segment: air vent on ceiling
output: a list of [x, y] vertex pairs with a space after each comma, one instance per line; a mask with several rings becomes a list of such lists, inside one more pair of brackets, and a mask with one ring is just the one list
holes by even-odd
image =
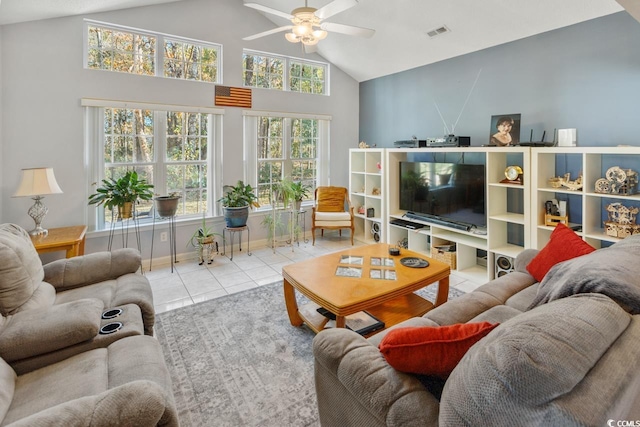
[[432, 30], [426, 32], [427, 35], [431, 38], [447, 33], [451, 32], [451, 30], [447, 27], [443, 25], [439, 27]]

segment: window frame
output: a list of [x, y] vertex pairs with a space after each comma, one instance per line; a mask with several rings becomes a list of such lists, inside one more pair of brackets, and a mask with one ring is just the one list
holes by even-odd
[[[84, 19], [83, 38], [83, 68], [88, 70], [107, 71], [142, 76], [157, 77], [214, 84], [222, 84], [223, 80], [223, 48], [222, 44], [189, 38], [176, 35], [152, 31], [94, 20], [88, 19]], [[132, 33], [135, 35], [143, 35], [149, 37], [155, 37], [156, 41], [156, 49], [154, 57], [155, 67], [153, 74], [139, 74], [131, 73], [115, 70], [108, 70], [88, 67], [89, 53], [89, 26], [99, 27], [112, 30]], [[166, 38], [176, 42], [191, 44], [206, 48], [217, 50], [216, 67], [216, 81], [211, 81], [165, 76], [164, 67], [164, 63], [165, 57], [164, 52], [165, 42]]]
[[[295, 93], [330, 96], [330, 64], [326, 62], [312, 60], [276, 54], [248, 49], [243, 49], [242, 56], [242, 71], [243, 75], [241, 76], [243, 87], [259, 89], [264, 89], [279, 90]], [[244, 76], [245, 68], [244, 56], [249, 55], [258, 56], [271, 59], [277, 59], [283, 61], [283, 89], [278, 88], [246, 85]], [[290, 69], [293, 63], [304, 65], [310, 65], [314, 67], [320, 67], [324, 68], [324, 93], [304, 92], [296, 90], [291, 90], [291, 81]]]
[[[296, 119], [313, 119], [318, 121], [317, 127], [316, 186], [329, 185], [330, 125], [333, 116], [315, 114], [289, 113], [249, 110], [243, 110], [243, 142], [246, 162], [244, 173], [246, 182], [257, 188], [258, 182], [258, 158], [257, 147], [258, 143], [257, 124], [260, 117], [283, 118], [283, 154], [285, 158], [283, 169], [283, 177], [290, 173], [290, 166], [286, 165], [287, 161], [291, 162], [296, 161], [290, 158], [291, 150], [291, 120]], [[303, 203], [303, 207], [313, 204], [313, 189], [309, 200]], [[261, 205], [258, 211], [266, 211], [272, 209], [270, 205]]]
[[[167, 161], [166, 150], [166, 116], [167, 111], [186, 113], [201, 113], [209, 115], [208, 128], [207, 159], [201, 162], [207, 165], [207, 198], [205, 216], [211, 216], [216, 213], [215, 200], [219, 199], [222, 179], [222, 168], [215, 166], [221, 164], [222, 154], [222, 120], [226, 110], [218, 108], [131, 102], [85, 98], [80, 102], [84, 109], [85, 127], [85, 147], [87, 155], [88, 173], [87, 196], [94, 193], [96, 188], [105, 176], [104, 139], [104, 109], [109, 108], [115, 108], [133, 110], [139, 109], [151, 110], [154, 118], [154, 157], [151, 163], [154, 171], [154, 193], [164, 195], [167, 177], [166, 166], [191, 163], [186, 160], [177, 162]], [[98, 231], [108, 230], [112, 225], [106, 221], [104, 209], [98, 208], [94, 210], [88, 209], [86, 217], [90, 229]], [[176, 218], [187, 220], [201, 218], [202, 213], [181, 215]], [[152, 222], [153, 218], [140, 219], [139, 223]], [[165, 120], [156, 120], [164, 116]]]

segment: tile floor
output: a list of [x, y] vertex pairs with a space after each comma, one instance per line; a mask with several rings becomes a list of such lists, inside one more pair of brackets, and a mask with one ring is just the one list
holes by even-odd
[[[293, 253], [290, 247], [279, 247], [274, 251], [267, 247], [251, 247], [251, 257], [246, 252], [246, 248], [241, 252], [235, 247], [233, 261], [227, 255], [216, 255], [212, 264], [199, 265], [195, 257], [191, 260], [182, 260], [175, 264], [173, 274], [169, 265], [154, 265], [152, 271], [145, 271], [145, 275], [150, 281], [154, 296], [155, 311], [159, 313], [252, 288], [272, 283], [282, 279], [281, 272], [283, 266], [309, 258], [346, 249], [351, 247], [349, 237], [344, 235], [340, 237], [337, 233], [325, 233], [325, 237], [317, 238], [315, 246], [311, 246], [311, 241], [295, 246]], [[468, 293], [480, 285], [460, 278], [453, 272], [450, 279], [450, 285]], [[362, 245], [357, 240], [354, 245]]]

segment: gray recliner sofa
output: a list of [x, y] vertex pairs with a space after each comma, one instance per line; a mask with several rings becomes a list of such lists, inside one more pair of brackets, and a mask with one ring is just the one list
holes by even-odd
[[[611, 246], [557, 265], [538, 284], [525, 268], [538, 252], [526, 249], [515, 259], [515, 271], [492, 281], [465, 295], [450, 301], [420, 317], [408, 320], [368, 339], [346, 329], [331, 329], [320, 332], [314, 339], [315, 377], [320, 420], [323, 426], [403, 426], [522, 425], [603, 426], [610, 420], [640, 420], [640, 236], [632, 236]], [[501, 324], [469, 349], [439, 390], [423, 377], [397, 371], [387, 363], [377, 347], [389, 330], [407, 326], [436, 326], [480, 321], [497, 322]]]
[[[26, 231], [15, 224], [1, 224], [0, 232], [0, 355], [17, 373], [21, 374], [64, 359], [81, 352], [109, 345], [120, 338], [143, 334], [152, 335], [154, 320], [153, 296], [148, 279], [137, 272], [140, 265], [140, 253], [133, 249], [119, 249], [112, 252], [103, 252], [57, 261], [43, 265]], [[101, 335], [100, 329], [115, 321], [123, 324], [118, 331]], [[116, 319], [103, 319], [103, 313], [111, 309], [120, 309], [121, 313]]]
[[87, 351], [19, 376], [4, 360], [0, 359], [0, 425], [15, 427], [49, 426], [144, 427], [158, 426], [177, 427], [179, 423], [173, 397], [170, 377], [165, 365], [160, 345], [153, 337], [139, 335], [120, 339], [106, 347]]

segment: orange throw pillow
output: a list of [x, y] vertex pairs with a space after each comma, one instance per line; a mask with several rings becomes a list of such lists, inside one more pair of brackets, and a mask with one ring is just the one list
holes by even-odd
[[383, 339], [379, 345], [379, 349], [389, 364], [398, 371], [409, 373], [434, 376], [446, 379], [470, 347], [485, 336], [499, 324], [497, 323], [482, 322], [478, 323], [457, 324], [437, 327], [408, 327], [391, 330]]
[[558, 223], [552, 233], [549, 241], [545, 246], [532, 260], [526, 267], [530, 274], [540, 283], [547, 273], [555, 264], [593, 252], [596, 249], [583, 240], [572, 230], [562, 223]]

